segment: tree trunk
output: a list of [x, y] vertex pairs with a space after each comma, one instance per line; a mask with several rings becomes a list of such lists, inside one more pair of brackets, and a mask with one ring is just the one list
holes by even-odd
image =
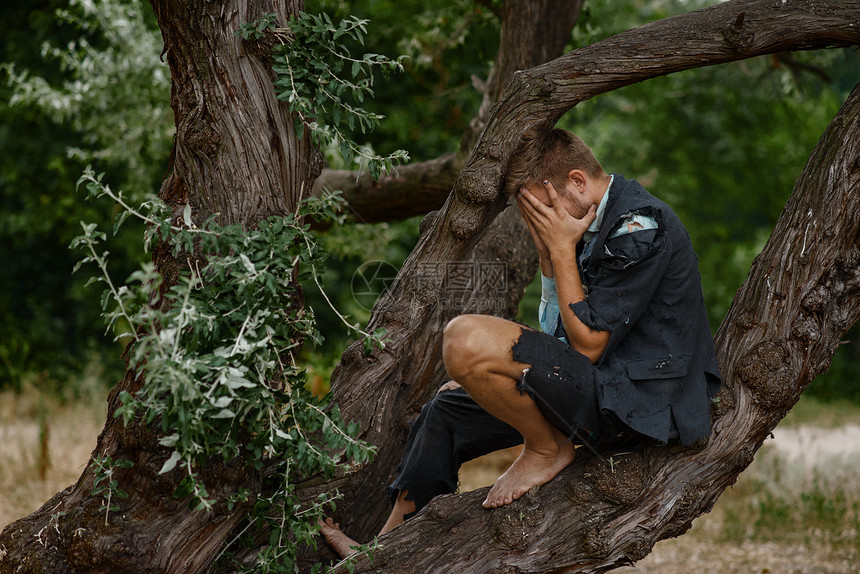
[[[488, 512], [479, 508], [480, 493], [441, 497], [413, 520], [382, 538], [388, 549], [377, 552], [375, 565], [390, 571], [430, 571], [466, 561], [466, 548], [481, 548], [469, 567], [483, 572], [482, 565], [499, 564], [498, 570], [557, 571], [582, 563], [585, 571], [601, 571], [645, 555], [657, 539], [682, 533], [752, 459], [753, 453], [812, 377], [824, 367], [841, 332], [857, 318], [857, 225], [845, 219], [858, 211], [856, 96], [834, 125], [855, 140], [826, 140], [810, 165], [831, 165], [840, 178], [819, 186], [814, 169], [803, 177], [790, 205], [768, 251], [760, 259], [717, 340], [726, 381], [712, 439], [696, 448], [646, 446], [617, 459], [614, 476], [602, 463], [584, 457], [538, 493], [503, 509]], [[650, 24], [519, 74], [496, 105], [441, 213], [427, 220], [421, 238], [388, 295], [375, 309], [369, 328], [387, 327], [392, 342], [385, 351], [366, 358], [357, 345], [347, 350], [335, 377], [335, 398], [346, 416], [362, 425], [365, 438], [381, 448], [375, 463], [362, 471], [320, 484], [304, 484], [303, 495], [340, 485], [346, 499], [349, 533], [367, 540], [389, 510], [380, 488], [390, 479], [411, 417], [442, 376], [438, 352], [444, 300], [469, 308], [472, 295], [457, 292], [450, 276], [436, 284], [438, 266], [460, 265], [504, 206], [500, 191], [507, 160], [521, 132], [530, 125], [552, 121], [580, 101], [618, 87], [674, 71], [780, 51], [860, 43], [860, 1], [817, 0], [784, 2], [736, 0], [699, 12]], [[257, 59], [268, 54], [268, 45], [242, 43], [232, 32], [264, 12], [276, 11], [282, 21], [301, 4], [152, 0], [163, 34], [174, 83], [172, 97], [177, 126], [173, 171], [162, 188], [162, 197], [180, 213], [190, 203], [195, 221], [217, 213], [221, 222], [250, 226], [263, 217], [290, 209], [320, 166], [307, 141], [296, 141], [287, 114], [274, 98], [269, 68]], [[205, 572], [247, 507], [217, 505], [211, 514], [195, 513], [171, 496], [176, 478], [157, 474], [166, 456], [153, 435], [136, 425], [125, 429], [109, 418], [95, 452], [136, 462], [116, 477], [131, 496], [106, 524], [100, 497], [91, 496], [93, 477], [91, 470], [36, 512], [0, 532], [0, 572]], [[207, 487], [214, 497], [223, 497], [243, 485], [254, 488], [261, 479], [238, 464], [208, 468]], [[478, 255], [474, 262], [499, 263], [518, 256], [499, 242], [500, 255]], [[136, 390], [139, 380], [129, 372], [110, 398], [113, 411], [118, 390]], [[162, 253], [158, 262], [168, 281], [175, 279], [172, 261]], [[807, 194], [817, 190], [833, 194], [814, 203]], [[576, 515], [577, 529], [564, 519]], [[833, 210], [821, 216], [819, 204]]]
[[[162, 31], [172, 78], [171, 100], [177, 129], [171, 171], [159, 195], [173, 210], [180, 225], [185, 204], [191, 204], [193, 220], [200, 223], [215, 213], [220, 224], [238, 224], [249, 227], [267, 216], [291, 212], [322, 167], [319, 157], [308, 141], [295, 138], [292, 118], [275, 96], [270, 63], [253, 56], [269, 57], [271, 46], [243, 42], [234, 33], [243, 22], [253, 21], [267, 12], [277, 12], [281, 22], [304, 8], [301, 1], [264, 3], [229, 0], [221, 2], [151, 0]], [[134, 422], [128, 428], [110, 415], [93, 453], [133, 461], [135, 466], [116, 473], [121, 488], [131, 494], [118, 512], [101, 512], [102, 496], [92, 496], [93, 472], [86, 469], [76, 484], [59, 493], [35, 513], [8, 526], [0, 536], [0, 572], [166, 572], [185, 573], [205, 571], [224, 546], [225, 540], [250, 505], [239, 505], [230, 510], [220, 503], [211, 514], [189, 510], [187, 501], [171, 496], [181, 477], [179, 472], [158, 475], [168, 450], [158, 445], [156, 434]], [[201, 472], [209, 494], [221, 501], [241, 487], [258, 490], [261, 478], [238, 461], [213, 465]], [[168, 247], [157, 249], [154, 258], [167, 283], [175, 283], [177, 266]], [[109, 414], [119, 406], [119, 391], [137, 391], [142, 377], [130, 370], [109, 397]]]
[[[388, 315], [400, 325], [411, 324], [416, 314], [429, 311], [420, 321], [414, 345], [405, 349], [396, 376], [400, 384], [386, 386], [380, 404], [385, 404], [384, 417], [374, 422], [385, 435], [397, 437], [389, 442], [397, 447], [381, 447], [372, 465], [385, 469], [381, 477], [373, 471], [363, 473], [364, 480], [352, 487], [341, 486], [347, 500], [338, 510], [344, 529], [358, 529], [364, 537], [371, 537], [382, 525], [388, 512], [387, 506], [379, 504], [380, 484], [390, 483], [408, 430], [408, 424], [441, 381], [447, 376], [441, 360], [441, 331], [450, 319], [463, 313], [478, 313], [514, 317], [524, 288], [533, 278], [538, 265], [537, 254], [527, 228], [514, 207], [491, 223], [491, 231], [466, 254], [417, 263], [412, 267], [415, 290]], [[498, 67], [493, 70], [487, 83], [487, 96], [471, 128], [478, 134], [488, 116], [490, 105], [503, 91], [516, 70], [538, 65], [552, 55], [561, 53], [579, 14], [582, 3], [563, 0], [543, 0], [539, 2], [506, 2], [504, 7]], [[348, 381], [353, 390], [350, 368], [343, 369], [349, 353], [359, 350], [354, 347], [344, 355], [344, 361], [332, 377], [333, 390]], [[438, 213], [433, 212], [423, 220], [421, 243], [427, 241], [429, 229], [436, 226]], [[475, 139], [475, 135], [466, 134], [463, 139], [467, 142]], [[510, 28], [519, 28], [518, 33], [511, 33]]]

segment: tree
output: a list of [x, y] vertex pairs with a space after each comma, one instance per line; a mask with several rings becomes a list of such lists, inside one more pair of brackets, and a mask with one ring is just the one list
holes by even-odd
[[[609, 466], [594, 458], [581, 457], [557, 479], [507, 508], [487, 512], [478, 507], [480, 492], [438, 498], [412, 520], [383, 537], [373, 565], [362, 559], [358, 571], [429, 571], [461, 565], [464, 571], [603, 571], [644, 557], [658, 539], [682, 534], [751, 461], [756, 449], [814, 376], [824, 369], [840, 336], [860, 316], [856, 214], [858, 194], [858, 91], [854, 91], [811, 159], [766, 250], [761, 254], [718, 335], [718, 350], [726, 385], [715, 408], [715, 432], [709, 440], [687, 448], [641, 444]], [[657, 75], [774, 52], [860, 43], [858, 2], [796, 2], [777, 4], [760, 0], [738, 0], [648, 25], [516, 74], [507, 88], [492, 82], [482, 128], [443, 208], [424, 222], [421, 239], [385, 299], [376, 306], [369, 329], [386, 326], [391, 343], [367, 357], [357, 344], [348, 349], [334, 378], [334, 397], [345, 417], [361, 424], [364, 438], [380, 448], [373, 465], [327, 480], [312, 477], [297, 487], [306, 500], [336, 486], [344, 493], [345, 526], [359, 538], [370, 538], [388, 511], [378, 489], [392, 474], [411, 413], [431, 394], [440, 376], [438, 327], [447, 313], [480, 295], [468, 293], [446, 300], [442, 275], [427, 274], [443, 262], [490, 261], [493, 249], [525, 264], [510, 265], [508, 291], [518, 291], [535, 259], [519, 251], [528, 240], [511, 240], [515, 217], [498, 216], [505, 204], [500, 195], [507, 158], [526, 126], [555, 122], [565, 111], [589, 97]], [[265, 64], [247, 55], [233, 34], [239, 23], [261, 16], [233, 3], [165, 3], [153, 0], [173, 74], [173, 103], [177, 126], [173, 171], [160, 192], [179, 218], [188, 203], [196, 217], [217, 213], [226, 221], [250, 225], [269, 214], [290, 211], [321, 168], [307, 139], [296, 138], [284, 107], [275, 101]], [[134, 495], [120, 505], [123, 521], [106, 527], [92, 493], [92, 471], [33, 514], [7, 527], [0, 536], [3, 572], [18, 564], [26, 571], [206, 571], [249, 505], [219, 506], [211, 513], [194, 512], [170, 496], [172, 478], [157, 475], [167, 455], [150, 434], [109, 419], [96, 451], [133, 459], [136, 467], [116, 474]], [[229, 463], [207, 469], [221, 499], [241, 486], [259, 487], [261, 477]], [[553, 2], [505, 4], [504, 31], [543, 30], [530, 15], [515, 12], [538, 5], [552, 15]], [[452, 528], [470, 533], [470, 541], [439, 553]], [[120, 390], [136, 390], [137, 374], [130, 371], [112, 395], [112, 411]], [[155, 259], [167, 277], [174, 261], [162, 252]], [[299, 4], [278, 5], [279, 20], [301, 9]], [[500, 49], [514, 54], [528, 42], [514, 40]], [[267, 543], [265, 532], [255, 533], [259, 548]], [[572, 549], [564, 554], [541, 551], [549, 547]], [[560, 29], [574, 20], [557, 18]]]

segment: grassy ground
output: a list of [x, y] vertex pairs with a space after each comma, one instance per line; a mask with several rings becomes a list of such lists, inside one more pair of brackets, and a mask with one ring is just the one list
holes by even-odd
[[105, 420], [106, 404], [105, 397], [92, 393], [85, 393], [74, 401], [62, 401], [41, 395], [34, 390], [30, 389], [18, 394], [7, 392], [0, 393], [0, 530], [9, 523], [36, 510], [53, 495], [76, 481], [87, 464]]
[[[625, 571], [640, 574], [676, 574], [690, 572], [692, 564], [705, 571], [726, 574], [739, 573], [844, 574], [860, 572], [860, 512], [860, 479], [856, 471], [860, 457], [860, 426], [850, 422], [850, 434], [846, 435], [840, 426], [827, 430], [820, 427], [780, 427], [775, 432], [775, 439], [760, 450], [754, 462], [739, 478], [735, 486], [724, 493], [711, 513], [696, 520], [690, 532], [681, 538], [658, 543], [653, 553], [635, 568]], [[815, 439], [807, 442], [809, 452], [797, 448], [798, 437], [815, 435]], [[840, 454], [817, 456], [816, 450]], [[841, 441], [850, 436], [850, 445]]]
[[[711, 513], [696, 520], [690, 533], [680, 538], [659, 543], [652, 554], [633, 568], [619, 570], [631, 574], [685, 574], [696, 569], [723, 574], [743, 573], [770, 574], [833, 574], [860, 572], [860, 475], [860, 406], [849, 404], [824, 404], [805, 398], [775, 431], [775, 439], [763, 445], [751, 467], [743, 473], [735, 486], [724, 493]], [[76, 481], [89, 459], [105, 419], [105, 398], [102, 391], [93, 390], [72, 401], [57, 401], [30, 390], [20, 394], [0, 393], [0, 528], [42, 506], [53, 494]], [[462, 489], [471, 489], [492, 484], [516, 456], [517, 448], [491, 455], [465, 465], [461, 475]]]

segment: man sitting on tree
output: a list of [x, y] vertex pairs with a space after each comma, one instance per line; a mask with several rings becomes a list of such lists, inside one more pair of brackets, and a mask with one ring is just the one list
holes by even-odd
[[[556, 129], [524, 136], [510, 162], [506, 190], [514, 196], [540, 255], [542, 286], [539, 332], [511, 321], [484, 315], [462, 315], [449, 322], [444, 331], [443, 359], [451, 381], [442, 386], [411, 427], [397, 477], [388, 490], [395, 506], [380, 534], [403, 522], [437, 495], [456, 491], [460, 464], [490, 452], [523, 443], [522, 453], [492, 486], [482, 506], [493, 509], [513, 502], [533, 487], [547, 483], [574, 460], [576, 443], [602, 449], [625, 437], [641, 435], [663, 443], [677, 439], [684, 445], [710, 435], [710, 402], [721, 382], [707, 318], [696, 257], [687, 231], [674, 212], [635, 181], [605, 172], [587, 145], [571, 132]], [[356, 546], [329, 518], [321, 527], [325, 539], [344, 557]]]

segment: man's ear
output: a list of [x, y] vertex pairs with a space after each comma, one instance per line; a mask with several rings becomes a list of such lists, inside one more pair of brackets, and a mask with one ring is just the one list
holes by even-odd
[[569, 170], [568, 177], [568, 181], [577, 192], [582, 193], [586, 190], [587, 186], [587, 181], [585, 173], [581, 170], [577, 169]]

